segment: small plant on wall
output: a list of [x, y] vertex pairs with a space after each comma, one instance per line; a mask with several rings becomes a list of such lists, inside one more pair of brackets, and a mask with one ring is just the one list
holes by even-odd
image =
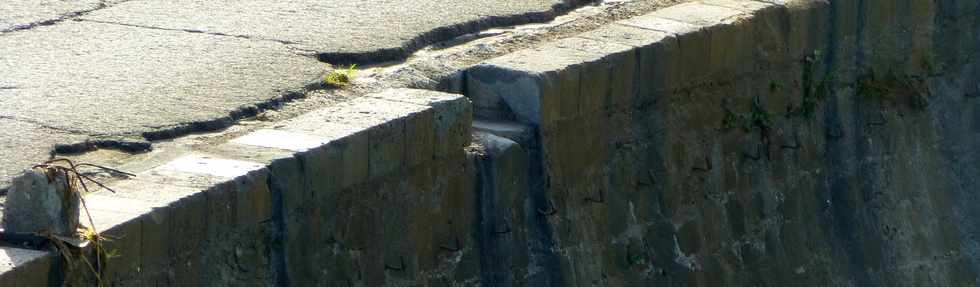
[[357, 64], [353, 64], [345, 68], [335, 69], [326, 74], [323, 79], [324, 82], [327, 86], [335, 88], [343, 88], [349, 86], [353, 81], [355, 76], [356, 68]]
[[763, 130], [767, 130], [771, 123], [772, 115], [764, 107], [759, 97], [754, 97], [749, 112], [740, 114], [733, 112], [729, 107], [724, 107], [725, 112], [725, 116], [723, 117], [721, 130], [725, 131], [729, 131], [736, 128], [741, 127], [744, 132], [751, 132], [756, 128]]

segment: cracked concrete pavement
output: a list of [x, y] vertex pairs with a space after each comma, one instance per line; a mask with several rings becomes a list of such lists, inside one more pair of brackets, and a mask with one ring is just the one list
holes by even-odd
[[130, 137], [137, 140], [170, 138], [193, 132], [224, 128], [242, 117], [302, 95], [329, 67], [325, 62], [378, 62], [404, 58], [425, 45], [487, 28], [550, 20], [579, 0], [463, 0], [450, 2], [437, 0], [285, 1], [178, 0], [100, 1], [89, 0], [65, 1], [10, 0], [0, 2], [0, 89], [0, 190], [5, 188], [14, 174], [48, 157], [54, 144], [69, 144], [108, 137]]

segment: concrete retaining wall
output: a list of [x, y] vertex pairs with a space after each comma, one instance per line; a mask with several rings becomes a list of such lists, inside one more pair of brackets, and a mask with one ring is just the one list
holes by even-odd
[[[394, 90], [353, 100], [291, 120], [272, 130], [261, 130], [218, 146], [199, 147], [192, 153], [116, 186], [118, 194], [101, 193], [87, 196], [96, 224], [119, 238], [108, 246], [122, 254], [108, 264], [107, 280], [119, 286], [781, 286], [974, 286], [980, 284], [979, 199], [980, 96], [980, 22], [978, 2], [957, 0], [773, 1], [704, 0], [683, 4], [485, 62], [463, 72], [465, 96], [414, 90]], [[40, 286], [93, 281], [49, 253], [0, 247], [0, 280], [7, 286]]]
[[785, 4], [718, 0], [686, 3], [543, 46], [488, 61], [469, 70], [467, 86], [478, 116], [523, 124], [536, 131], [532, 141], [517, 139], [522, 145], [537, 146], [544, 179], [525, 204], [547, 211], [527, 239], [538, 244], [521, 245], [498, 265], [516, 264], [526, 279], [488, 285], [584, 286], [973, 286], [978, 284], [976, 195], [978, 173], [978, 102], [974, 94], [978, 86], [977, 54], [980, 37], [976, 1], [789, 1]]

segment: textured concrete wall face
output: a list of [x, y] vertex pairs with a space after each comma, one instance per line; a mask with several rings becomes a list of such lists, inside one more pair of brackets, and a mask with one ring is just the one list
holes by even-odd
[[[418, 90], [392, 90], [355, 99], [293, 119], [273, 129], [256, 131], [221, 145], [205, 147], [113, 186], [120, 193], [87, 195], [89, 213], [106, 234], [118, 238], [105, 244], [119, 254], [103, 270], [109, 286], [906, 286], [980, 286], [980, 85], [980, 2], [973, 0], [754, 1], [702, 0], [682, 4], [482, 63], [465, 71], [465, 96]], [[75, 266], [50, 253], [0, 247], [0, 286], [89, 286], [96, 280], [82, 266]]]
[[[777, 4], [716, 0], [678, 5], [574, 37], [488, 61], [468, 71], [468, 94], [476, 104], [476, 114], [531, 125], [538, 142], [521, 144], [540, 145], [543, 182], [537, 205], [546, 224], [527, 235], [550, 238], [544, 250], [527, 245], [530, 257], [553, 258], [558, 265], [528, 263], [528, 279], [535, 270], [547, 270], [550, 285], [651, 286], [972, 286], [979, 284], [976, 240], [978, 155], [977, 103], [978, 4], [974, 1], [789, 1]], [[512, 97], [535, 97], [541, 102], [538, 116], [527, 116], [523, 104], [537, 101]], [[522, 79], [532, 79], [535, 86], [515, 92]], [[543, 285], [518, 279], [505, 284]]]

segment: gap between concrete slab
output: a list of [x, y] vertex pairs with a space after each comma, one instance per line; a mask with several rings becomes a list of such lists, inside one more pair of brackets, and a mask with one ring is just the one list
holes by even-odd
[[67, 20], [71, 20], [76, 18], [81, 17], [93, 12], [112, 7], [113, 6], [133, 0], [126, 0], [108, 1], [102, 0], [94, 7], [77, 11], [73, 11], [59, 15], [57, 17], [15, 26], [11, 28], [0, 30], [0, 37], [8, 33], [32, 29], [36, 27], [53, 25]]
[[240, 38], [242, 39], [264, 41], [269, 41], [287, 45], [298, 44], [296, 42], [285, 40], [259, 37], [244, 35], [229, 34], [217, 32], [213, 32], [201, 30], [189, 29], [178, 29], [134, 24], [88, 19], [79, 19], [75, 21], [93, 22], [98, 23], [138, 28], [157, 30], [182, 32], [202, 34], [215, 36]]

